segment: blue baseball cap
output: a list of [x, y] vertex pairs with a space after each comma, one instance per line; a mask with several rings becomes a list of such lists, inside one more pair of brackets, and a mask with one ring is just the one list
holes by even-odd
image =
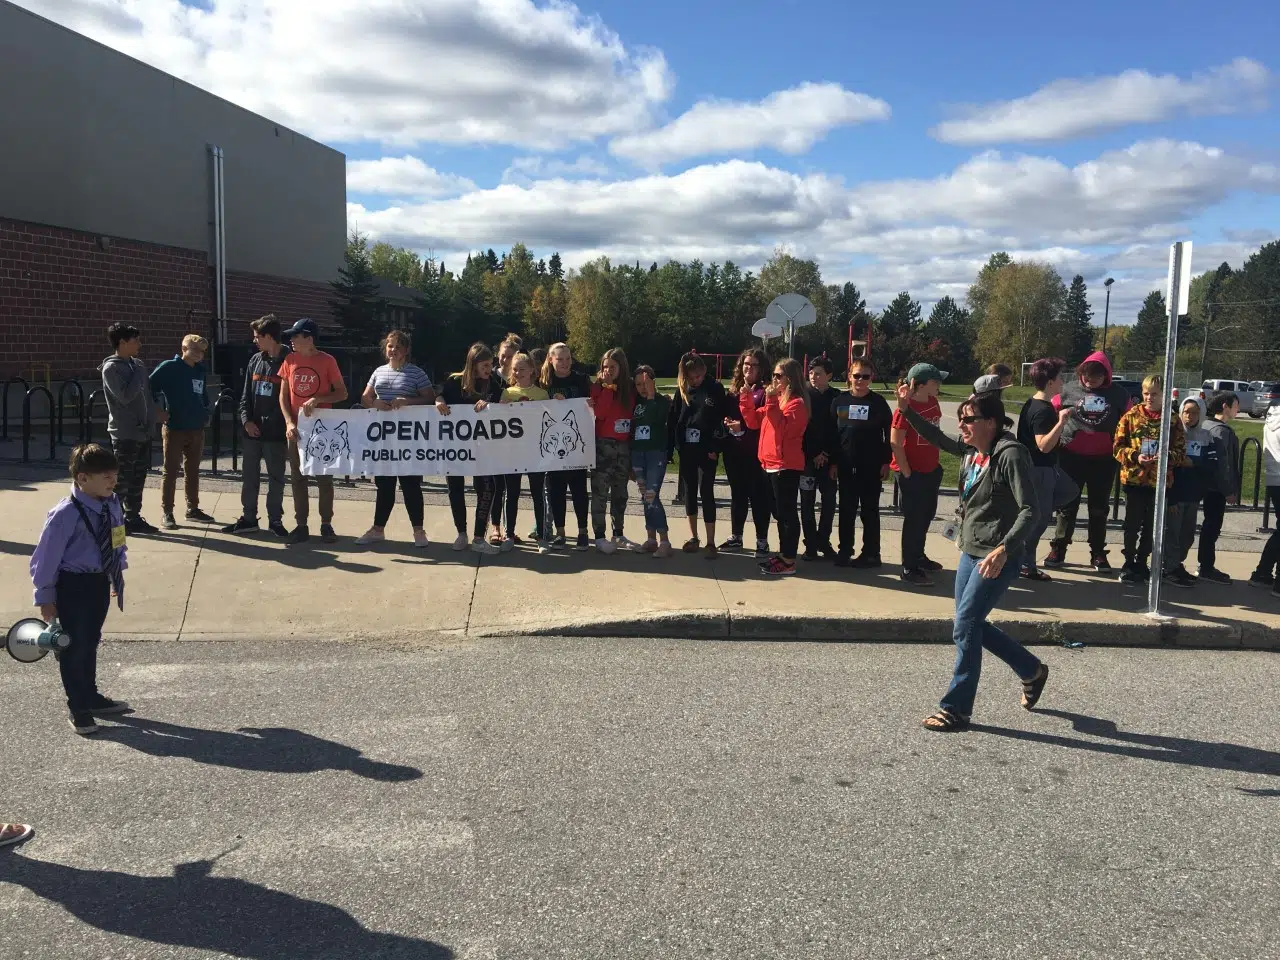
[[287, 341], [296, 335], [300, 334], [315, 339], [319, 337], [319, 328], [316, 322], [309, 318], [301, 318], [290, 328], [282, 333], [282, 340]]

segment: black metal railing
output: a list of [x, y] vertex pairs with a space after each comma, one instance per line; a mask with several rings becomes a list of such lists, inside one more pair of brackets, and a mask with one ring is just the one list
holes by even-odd
[[66, 442], [64, 432], [65, 421], [66, 397], [68, 389], [74, 390], [76, 426], [76, 443], [85, 443], [85, 399], [82, 385], [78, 379], [68, 379], [63, 382], [57, 397], [56, 418], [57, 442], [61, 444]]
[[[106, 408], [106, 396], [103, 388], [92, 392], [85, 403], [84, 418], [84, 443], [93, 442], [93, 424], [96, 407], [100, 401]], [[106, 421], [104, 417], [104, 430], [106, 426]]]
[[[218, 461], [221, 451], [223, 414], [226, 406], [230, 406], [233, 411], [238, 410], [238, 398], [228, 389], [224, 389], [214, 402], [210, 410], [211, 422], [211, 472], [216, 476], [219, 472]], [[238, 423], [233, 422], [230, 445], [231, 471], [237, 470], [238, 450]]]
[[29, 391], [30, 385], [26, 379], [19, 376], [14, 376], [5, 381], [2, 400], [0, 400], [0, 439], [6, 442], [10, 439], [9, 434], [9, 388], [15, 384], [21, 384], [23, 397]]
[[45, 397], [47, 404], [49, 427], [49, 460], [53, 462], [57, 458], [56, 445], [57, 439], [55, 429], [55, 408], [53, 394], [49, 389], [40, 384], [27, 390], [23, 400], [22, 415], [22, 463], [30, 462], [31, 418], [31, 402], [34, 395], [41, 394]]

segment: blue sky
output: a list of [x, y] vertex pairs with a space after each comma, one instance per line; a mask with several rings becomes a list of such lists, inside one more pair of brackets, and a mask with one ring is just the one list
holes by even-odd
[[1147, 291], [1161, 284], [1170, 240], [1194, 239], [1196, 271], [1241, 260], [1280, 226], [1280, 116], [1275, 105], [1280, 18], [1256, 0], [1217, 10], [1198, 3], [1082, 2], [1067, 8], [1021, 3], [648, 2], [607, 1], [550, 7], [532, 0], [272, 0], [252, 9], [215, 0], [194, 8], [173, 0], [18, 0], [25, 6], [340, 149], [349, 157], [349, 223], [365, 232], [459, 264], [466, 251], [523, 241], [542, 257], [558, 249], [569, 266], [600, 254], [619, 259], [726, 259], [757, 268], [777, 245], [819, 260], [828, 281], [854, 280], [875, 307], [905, 288], [925, 302], [962, 292], [992, 249], [1049, 261], [1068, 277], [1079, 270], [1093, 286], [1114, 274], [1113, 319], [1129, 322]]

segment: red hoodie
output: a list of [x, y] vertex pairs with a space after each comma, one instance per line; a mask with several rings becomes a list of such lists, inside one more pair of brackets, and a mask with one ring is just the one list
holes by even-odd
[[1113, 438], [1120, 420], [1132, 404], [1129, 394], [1124, 388], [1113, 383], [1111, 365], [1105, 353], [1097, 351], [1085, 358], [1085, 362], [1093, 361], [1101, 365], [1105, 372], [1104, 382], [1097, 388], [1088, 388], [1078, 376], [1065, 384], [1060, 396], [1053, 399], [1053, 406], [1058, 409], [1065, 405], [1073, 407], [1073, 413], [1067, 420], [1061, 435], [1060, 445], [1074, 454], [1093, 457], [1111, 457]]
[[635, 395], [633, 391], [629, 404], [623, 403], [618, 390], [593, 381], [590, 395], [594, 402], [595, 430], [597, 438], [609, 439], [629, 444], [631, 431], [631, 419], [633, 415], [635, 403]]
[[805, 467], [803, 440], [810, 413], [802, 397], [794, 397], [781, 407], [776, 396], [768, 396], [763, 407], [756, 408], [751, 392], [743, 391], [739, 396], [739, 408], [744, 421], [749, 428], [760, 431], [758, 454], [760, 463], [766, 471], [789, 470], [803, 471]]

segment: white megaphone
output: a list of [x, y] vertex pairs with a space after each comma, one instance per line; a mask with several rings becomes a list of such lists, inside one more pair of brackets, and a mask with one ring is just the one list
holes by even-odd
[[39, 618], [26, 618], [19, 621], [9, 628], [5, 640], [5, 647], [10, 656], [21, 663], [31, 663], [40, 660], [50, 652], [61, 652], [70, 646], [71, 638], [63, 630], [57, 618], [47, 624]]

